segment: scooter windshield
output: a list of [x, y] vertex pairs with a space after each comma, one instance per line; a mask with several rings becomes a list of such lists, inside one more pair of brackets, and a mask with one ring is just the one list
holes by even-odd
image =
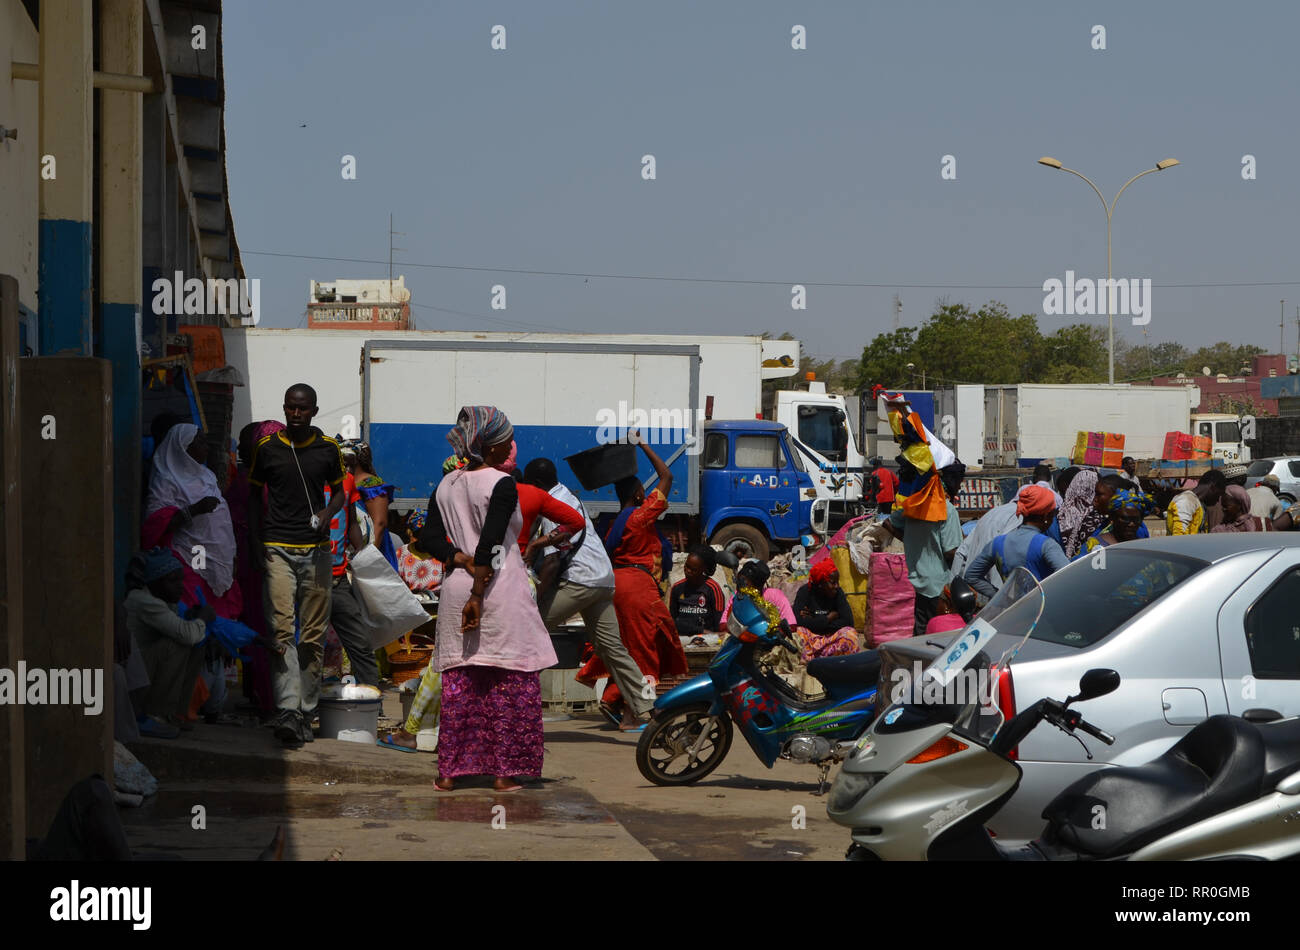
[[1013, 646], [1005, 652], [990, 670], [990, 681], [995, 682], [1029, 637], [1041, 617], [1045, 601], [1041, 585], [1028, 570], [1018, 567], [1008, 577], [999, 591], [948, 647], [924, 670], [923, 677], [936, 680], [940, 685], [947, 685], [983, 650], [998, 633], [1015, 635], [1019, 638]]

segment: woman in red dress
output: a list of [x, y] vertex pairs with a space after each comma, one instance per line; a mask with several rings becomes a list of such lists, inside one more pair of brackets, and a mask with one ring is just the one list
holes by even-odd
[[[633, 431], [628, 439], [640, 444], [654, 468], [660, 482], [648, 497], [635, 474], [614, 484], [622, 509], [603, 537], [614, 568], [615, 584], [614, 605], [622, 641], [643, 675], [643, 688], [653, 695], [654, 685], [665, 676], [684, 674], [689, 668], [674, 622], [664, 602], [660, 583], [667, 578], [672, 563], [664, 563], [664, 542], [656, 527], [657, 518], [666, 511], [673, 476], [660, 457]], [[590, 685], [609, 673], [596, 655], [578, 672], [577, 681]], [[626, 708], [617, 686], [611, 680], [601, 700], [610, 709]], [[625, 713], [620, 729], [639, 732], [646, 724]]]

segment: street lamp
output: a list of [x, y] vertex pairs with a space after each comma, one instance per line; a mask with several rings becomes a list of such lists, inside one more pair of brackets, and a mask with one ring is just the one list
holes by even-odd
[[1107, 299], [1108, 321], [1108, 382], [1114, 384], [1113, 286], [1111, 282], [1111, 221], [1115, 205], [1125, 189], [1139, 178], [1156, 171], [1161, 171], [1179, 164], [1178, 159], [1168, 158], [1157, 162], [1155, 167], [1145, 170], [1127, 181], [1108, 205], [1105, 198], [1095, 184], [1085, 176], [1075, 170], [1067, 168], [1057, 159], [1045, 156], [1039, 159], [1038, 163], [1054, 169], [1068, 172], [1081, 178], [1091, 186], [1101, 200], [1106, 213], [1107, 229]]

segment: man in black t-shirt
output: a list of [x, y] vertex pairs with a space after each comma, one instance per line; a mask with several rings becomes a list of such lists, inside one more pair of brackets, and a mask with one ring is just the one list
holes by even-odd
[[[272, 658], [273, 689], [277, 710], [274, 721], [276, 737], [290, 747], [312, 740], [311, 726], [319, 699], [325, 630], [329, 622], [332, 590], [332, 562], [328, 536], [329, 524], [345, 502], [341, 487], [345, 473], [339, 446], [310, 423], [318, 411], [314, 388], [298, 383], [286, 392], [284, 406], [287, 429], [262, 438], [254, 451], [248, 482], [255, 488], [249, 503], [250, 550], [254, 568], [264, 573], [264, 610], [280, 650]], [[301, 622], [298, 643], [294, 643], [295, 612]], [[261, 486], [267, 486], [266, 512], [262, 510]], [[324, 486], [332, 487], [327, 504]]]

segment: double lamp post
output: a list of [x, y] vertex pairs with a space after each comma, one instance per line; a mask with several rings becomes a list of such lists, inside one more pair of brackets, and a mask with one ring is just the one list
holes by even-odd
[[1114, 291], [1111, 282], [1111, 221], [1115, 205], [1126, 188], [1139, 178], [1156, 171], [1160, 171], [1179, 164], [1177, 159], [1169, 158], [1158, 162], [1155, 167], [1143, 171], [1131, 178], [1121, 187], [1113, 200], [1108, 204], [1101, 192], [1091, 180], [1077, 171], [1064, 167], [1060, 161], [1050, 157], [1043, 157], [1038, 160], [1039, 164], [1076, 175], [1089, 184], [1101, 199], [1106, 215], [1107, 270], [1108, 353], [1108, 382], [1114, 385], [1114, 344], [1113, 305]]

